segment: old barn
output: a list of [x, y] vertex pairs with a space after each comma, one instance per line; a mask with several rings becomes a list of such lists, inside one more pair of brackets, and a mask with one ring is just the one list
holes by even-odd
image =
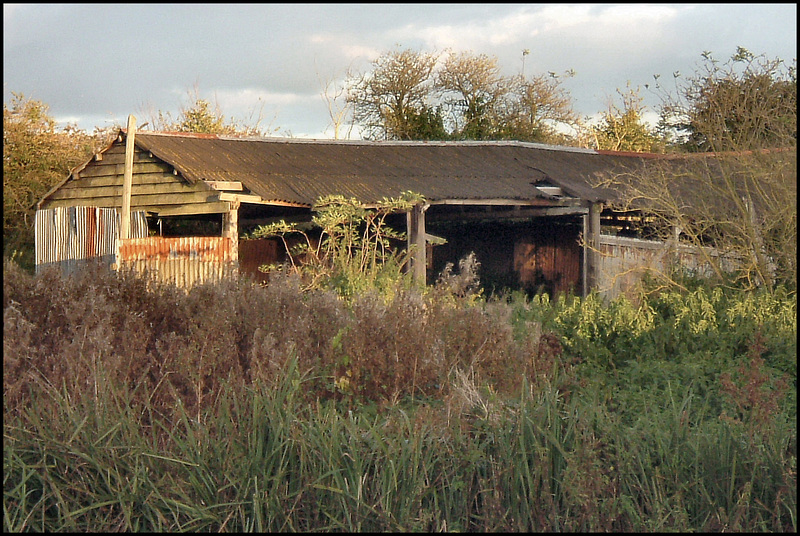
[[101, 258], [113, 267], [127, 266], [149, 270], [186, 286], [234, 270], [260, 278], [259, 265], [281, 259], [279, 243], [274, 240], [244, 240], [243, 235], [256, 226], [280, 220], [309, 220], [317, 198], [336, 193], [369, 205], [409, 190], [423, 195], [426, 200], [391, 224], [408, 233], [408, 245], [413, 253], [410, 269], [418, 279], [430, 281], [447, 265], [474, 251], [480, 263], [483, 285], [582, 294], [602, 284], [601, 217], [610, 193], [593, 187], [600, 174], [636, 167], [641, 157], [512, 141], [476, 142], [383, 142], [229, 137], [214, 135], [137, 131], [121, 129], [112, 143], [72, 173], [43, 197], [37, 205], [37, 268], [50, 265], [77, 266], [86, 259]]

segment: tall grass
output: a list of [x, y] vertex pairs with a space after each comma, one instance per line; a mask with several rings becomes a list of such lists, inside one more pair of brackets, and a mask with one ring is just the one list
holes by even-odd
[[4, 531], [644, 531], [796, 531], [796, 374], [786, 364], [796, 360], [796, 346], [783, 338], [797, 334], [791, 313], [796, 297], [715, 296], [712, 290], [688, 296], [668, 295], [640, 303], [532, 299], [482, 300], [454, 295], [444, 285], [425, 294], [413, 289], [398, 290], [392, 301], [368, 292], [344, 302], [327, 292], [302, 293], [296, 280], [276, 278], [266, 287], [231, 281], [182, 293], [168, 286], [149, 289], [137, 278], [92, 272], [66, 279], [51, 273], [34, 278], [7, 264], [4, 270]]

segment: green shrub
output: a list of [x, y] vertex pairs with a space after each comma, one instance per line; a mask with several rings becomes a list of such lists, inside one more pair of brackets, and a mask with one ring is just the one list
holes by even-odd
[[4, 265], [4, 531], [621, 531], [796, 531], [796, 294], [733, 293], [699, 286], [690, 292], [644, 296], [640, 301], [512, 296], [503, 299], [487, 298], [447, 279], [431, 289], [398, 288], [389, 300], [378, 290], [343, 298], [332, 289], [304, 290], [300, 275], [278, 271], [265, 287], [237, 279], [197, 287], [185, 293], [165, 284], [149, 286], [133, 275], [90, 270], [65, 278], [51, 272], [34, 277], [9, 263]]
[[[250, 235], [254, 238], [278, 237], [282, 240], [288, 254], [286, 266], [262, 266], [266, 272], [288, 268], [301, 276], [305, 289], [334, 289], [341, 297], [350, 298], [369, 290], [377, 290], [389, 299], [398, 286], [408, 286], [411, 280], [404, 272], [408, 254], [398, 247], [406, 238], [405, 234], [392, 229], [385, 221], [391, 214], [407, 211], [415, 204], [424, 201], [420, 195], [405, 191], [400, 197], [382, 200], [373, 208], [368, 208], [354, 198], [335, 195], [319, 198], [313, 208], [314, 214], [310, 225], [283, 221], [256, 228]], [[289, 245], [288, 236], [300, 237], [293, 247]]]

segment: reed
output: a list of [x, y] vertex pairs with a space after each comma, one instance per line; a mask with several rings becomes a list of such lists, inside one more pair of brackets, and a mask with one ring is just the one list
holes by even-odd
[[[133, 278], [32, 278], [8, 266], [4, 271], [4, 531], [398, 531], [755, 531], [796, 531], [796, 377], [786, 373], [796, 348], [783, 338], [797, 332], [791, 315], [777, 312], [796, 309], [794, 296], [736, 298], [697, 293], [686, 299], [669, 295], [641, 304], [529, 300], [478, 300], [438, 290], [427, 295], [399, 291], [390, 302], [368, 293], [343, 302], [324, 292], [304, 294], [290, 278], [259, 287], [231, 281], [186, 293], [144, 288]], [[350, 369], [351, 388], [335, 382]], [[392, 351], [376, 356], [378, 346], [388, 344]], [[699, 301], [705, 314], [690, 317]]]

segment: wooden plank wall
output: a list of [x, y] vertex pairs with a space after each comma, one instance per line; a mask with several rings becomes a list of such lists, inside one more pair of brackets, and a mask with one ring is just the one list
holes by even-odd
[[[711, 276], [713, 272], [705, 260], [703, 254], [695, 248], [682, 244], [677, 246], [673, 241], [643, 240], [635, 238], [605, 235], [600, 235], [600, 254], [598, 290], [606, 299], [613, 299], [621, 295], [630, 295], [636, 291], [645, 274], [649, 274], [657, 278], [669, 274], [674, 267], [679, 266], [699, 276]], [[735, 271], [739, 267], [736, 257], [729, 255], [722, 255], [712, 248], [706, 248], [706, 253], [719, 261], [722, 269], [728, 271]]]
[[532, 222], [522, 223], [505, 223], [501, 222], [464, 224], [451, 229], [433, 229], [432, 233], [447, 239], [449, 243], [431, 248], [433, 261], [429, 281], [434, 282], [447, 262], [452, 262], [457, 269], [459, 259], [474, 250], [480, 264], [481, 284], [525, 289], [530, 292], [546, 291], [552, 295], [570, 292], [581, 293], [583, 255], [579, 240], [581, 228], [577, 223], [555, 223], [549, 218], [538, 218]]
[[[190, 184], [182, 178], [174, 174], [172, 167], [149, 153], [137, 148], [134, 157], [131, 210], [142, 210], [156, 213], [163, 216], [193, 214], [221, 213], [228, 211], [228, 203], [217, 201], [218, 193], [201, 184]], [[94, 160], [53, 193], [43, 204], [42, 209], [66, 206], [88, 206], [121, 208], [124, 170], [125, 148], [123, 143], [118, 142], [101, 155], [102, 160]]]
[[285, 259], [285, 255], [281, 254], [283, 246], [278, 239], [259, 239], [255, 240], [239, 240], [239, 273], [251, 277], [258, 282], [265, 283], [268, 281], [268, 274], [259, 271], [259, 267], [265, 264], [269, 265], [281, 262]]
[[552, 296], [571, 292], [577, 295], [581, 290], [581, 270], [583, 254], [578, 239], [577, 226], [550, 225], [544, 230], [521, 236], [515, 241], [514, 256], [514, 269], [518, 273], [522, 286], [530, 290], [547, 290]]

